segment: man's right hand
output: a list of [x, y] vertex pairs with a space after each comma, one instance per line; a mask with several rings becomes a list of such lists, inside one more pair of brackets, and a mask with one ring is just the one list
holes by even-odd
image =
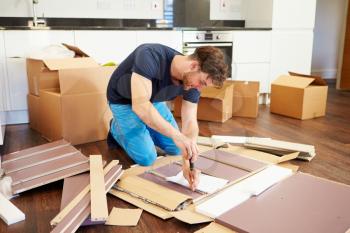
[[193, 162], [195, 162], [197, 160], [199, 151], [197, 145], [195, 141], [187, 137], [183, 134], [179, 132], [178, 134], [177, 134], [172, 138], [174, 142], [181, 150], [183, 156], [185, 160], [190, 160]]

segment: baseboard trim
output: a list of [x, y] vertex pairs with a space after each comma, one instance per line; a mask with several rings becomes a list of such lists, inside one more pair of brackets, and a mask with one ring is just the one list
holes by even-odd
[[6, 125], [13, 124], [18, 124], [29, 123], [29, 119], [28, 112], [27, 110], [21, 110], [17, 111], [7, 111], [6, 114]]
[[337, 76], [337, 69], [322, 69], [320, 70], [312, 70], [311, 73], [313, 75], [323, 77], [321, 78], [329, 80], [333, 79], [336, 80]]

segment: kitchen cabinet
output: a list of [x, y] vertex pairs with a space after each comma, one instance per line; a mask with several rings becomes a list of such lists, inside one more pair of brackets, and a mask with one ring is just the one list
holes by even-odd
[[316, 10], [316, 4], [317, 0], [292, 0], [244, 0], [243, 4], [244, 6], [244, 15], [245, 23], [246, 27], [269, 27], [273, 29], [314, 29]]
[[271, 31], [233, 31], [233, 61], [237, 63], [253, 63], [270, 62], [271, 38]]
[[176, 50], [180, 52], [182, 52], [182, 31], [137, 31], [137, 45], [139, 45], [145, 43], [158, 43], [163, 44]]
[[272, 29], [313, 29], [315, 24], [316, 4], [317, 0], [292, 0], [294, 1], [286, 0], [273, 0], [273, 6]]
[[78, 47], [98, 62], [102, 64], [111, 61], [113, 61], [119, 64], [136, 48], [137, 44], [136, 40], [137, 36], [137, 31], [111, 31], [113, 30], [103, 31], [98, 30], [92, 31], [83, 31], [75, 31], [75, 42]]
[[237, 63], [232, 65], [232, 79], [234, 80], [255, 81], [259, 81], [260, 85], [260, 93], [268, 93], [269, 91], [270, 82], [269, 78], [270, 70], [270, 64], [268, 63], [249, 63], [237, 64]]
[[3, 77], [4, 86], [6, 87], [4, 100], [6, 100], [4, 105], [6, 110], [6, 124], [28, 123], [27, 102], [27, 98], [28, 90], [26, 70], [26, 63], [25, 58], [31, 53], [42, 49], [52, 44], [56, 44], [65, 43], [74, 45], [74, 35], [73, 31], [42, 30], [10, 30], [6, 31], [3, 31], [4, 47], [5, 54], [4, 58], [5, 68], [5, 74]]
[[5, 43], [6, 57], [27, 57], [31, 53], [42, 49], [52, 44], [59, 44], [61, 43], [74, 44], [74, 35], [73, 31], [53, 30], [5, 30], [4, 33], [5, 39]]
[[260, 93], [268, 93], [269, 90], [270, 80], [269, 76], [270, 72], [271, 39], [271, 31], [233, 31], [233, 41], [232, 64], [232, 79], [235, 80], [260, 81]]
[[270, 82], [272, 82], [282, 74], [288, 74], [288, 71], [291, 71], [306, 74], [310, 74], [311, 72], [312, 51], [313, 47], [313, 30], [299, 30], [301, 31], [293, 30], [277, 30], [272, 32], [272, 38], [271, 61], [271, 65]]
[[6, 73], [5, 68], [6, 70], [5, 61], [5, 55], [4, 40], [3, 31], [0, 31], [0, 145], [2, 145], [4, 141], [6, 123], [6, 119], [7, 101], [6, 96], [7, 87], [6, 89], [7, 84], [5, 82], [5, 75]]
[[10, 111], [24, 110], [27, 109], [27, 102], [28, 86], [26, 70], [25, 62], [26, 64], [25, 58], [6, 58], [7, 72], [7, 78], [9, 93]]

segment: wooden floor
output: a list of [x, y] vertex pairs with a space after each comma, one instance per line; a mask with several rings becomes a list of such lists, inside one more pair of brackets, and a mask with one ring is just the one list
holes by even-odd
[[[260, 136], [315, 145], [317, 155], [311, 162], [293, 161], [293, 163], [300, 166], [300, 170], [318, 176], [345, 183], [350, 185], [350, 92], [340, 92], [330, 87], [326, 117], [311, 120], [301, 121], [269, 113], [268, 107], [260, 106], [259, 118], [255, 119], [241, 118], [233, 118], [223, 124], [218, 123], [200, 122], [200, 135], [207, 136], [214, 134], [248, 136]], [[63, 182], [61, 181], [23, 193], [12, 202], [26, 214], [26, 220], [8, 227], [0, 220], [0, 232], [26, 232], [30, 233], [49, 232], [50, 228], [49, 222], [59, 211]], [[192, 232], [205, 226], [206, 224], [191, 226], [174, 219], [164, 221], [144, 211], [137, 227], [123, 227], [103, 226], [83, 227], [77, 232]], [[29, 129], [27, 124], [8, 126], [4, 146], [0, 147], [0, 153], [4, 154], [42, 144], [46, 142], [35, 132]], [[94, 154], [102, 154], [105, 160], [119, 159], [124, 168], [128, 168], [133, 163], [121, 150], [109, 150], [105, 141], [101, 141], [77, 146], [85, 155]], [[133, 206], [112, 196], [108, 195], [109, 212], [113, 206], [128, 208]]]

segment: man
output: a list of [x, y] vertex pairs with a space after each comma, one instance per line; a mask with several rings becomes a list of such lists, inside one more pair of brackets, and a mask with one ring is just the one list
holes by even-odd
[[[114, 140], [123, 148], [133, 161], [143, 166], [148, 166], [154, 163], [157, 155], [155, 145], [159, 147], [170, 155], [183, 155], [183, 173], [193, 191], [197, 188], [199, 171], [190, 168], [190, 162], [197, 160], [198, 150], [196, 142], [199, 130], [197, 120], [197, 105], [202, 87], [211, 86], [221, 87], [227, 75], [227, 66], [224, 61], [224, 55], [218, 48], [207, 46], [197, 48], [192, 55], [186, 56], [166, 46], [158, 44], [143, 44], [136, 48], [118, 67], [113, 73], [108, 85], [107, 94], [110, 108], [113, 114], [108, 141]], [[183, 95], [181, 115], [182, 121], [182, 128], [180, 132], [173, 116], [167, 107], [165, 101], [173, 100], [178, 95]]]

